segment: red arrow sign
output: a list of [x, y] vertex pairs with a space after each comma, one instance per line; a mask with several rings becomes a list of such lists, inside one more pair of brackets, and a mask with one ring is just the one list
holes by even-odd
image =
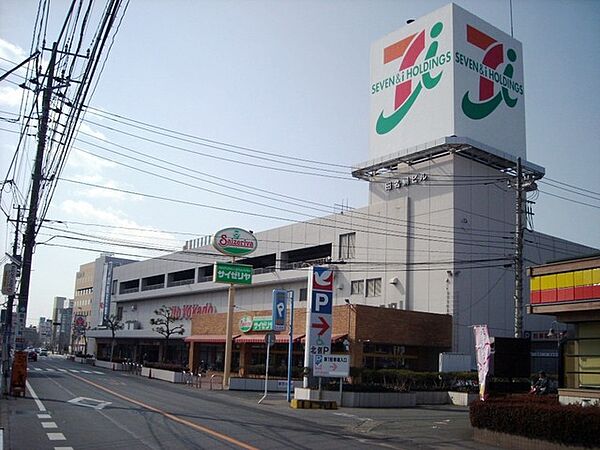
[[337, 367], [337, 364], [336, 363], [332, 363], [331, 365], [332, 371], [336, 371]]
[[318, 316], [318, 317], [321, 322], [322, 323], [315, 323], [311, 324], [312, 328], [319, 328], [322, 330], [318, 333], [320, 337], [322, 335], [330, 328], [330, 327], [328, 323], [324, 319], [322, 316]]

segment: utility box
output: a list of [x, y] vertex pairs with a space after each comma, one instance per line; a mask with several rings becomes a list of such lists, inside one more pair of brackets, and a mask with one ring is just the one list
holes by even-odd
[[471, 371], [471, 355], [459, 353], [444, 352], [439, 354], [439, 372], [467, 372]]

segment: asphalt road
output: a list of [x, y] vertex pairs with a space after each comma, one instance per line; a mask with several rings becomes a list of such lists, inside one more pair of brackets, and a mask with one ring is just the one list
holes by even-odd
[[0, 420], [4, 429], [4, 449], [46, 449], [64, 450], [103, 449], [281, 449], [372, 449], [381, 448], [404, 449], [489, 449], [493, 448], [472, 441], [467, 409], [449, 406], [391, 409], [294, 410], [289, 407], [283, 394], [271, 394], [260, 404], [256, 403], [263, 393], [251, 392], [213, 391], [169, 383], [71, 362], [59, 357], [42, 357], [36, 362], [29, 362], [27, 398], [3, 399]]

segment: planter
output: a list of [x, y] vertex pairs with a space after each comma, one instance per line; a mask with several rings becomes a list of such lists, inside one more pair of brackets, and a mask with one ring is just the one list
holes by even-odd
[[473, 428], [473, 439], [478, 442], [506, 449], [511, 449], [518, 450], [522, 449], [535, 450], [585, 450], [585, 448], [580, 446], [569, 446], [547, 441], [527, 438], [527, 437], [498, 432], [490, 430], [477, 428]]
[[416, 401], [417, 405], [439, 405], [451, 403], [448, 391], [414, 391], [416, 397]]
[[412, 392], [406, 393], [377, 393], [355, 392], [343, 392], [341, 404], [340, 401], [340, 395], [339, 391], [321, 391], [304, 388], [295, 388], [294, 398], [301, 400], [320, 400], [337, 401], [340, 406], [347, 407], [378, 408], [392, 408], [416, 406], [416, 394]]
[[174, 383], [184, 383], [183, 373], [179, 372], [175, 372], [161, 369], [142, 367], [141, 375], [150, 378], [157, 379]]
[[[265, 387], [264, 379], [254, 378], [240, 378], [236, 377], [234, 378], [230, 378], [229, 390], [252, 391], [264, 391]], [[268, 380], [267, 390], [270, 392], [287, 392], [287, 380], [276, 379]], [[301, 386], [302, 382], [300, 381], [292, 381], [293, 388]]]
[[95, 362], [95, 366], [117, 371], [121, 371], [125, 370], [124, 364], [120, 363], [111, 363], [110, 361], [106, 361], [96, 360]]
[[467, 406], [479, 398], [478, 394], [462, 392], [449, 391], [448, 394], [450, 398], [450, 403], [454, 405], [463, 406]]

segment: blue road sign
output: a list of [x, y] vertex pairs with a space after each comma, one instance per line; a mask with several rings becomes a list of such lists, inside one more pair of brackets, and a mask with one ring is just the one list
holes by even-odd
[[287, 303], [287, 290], [273, 290], [273, 302], [272, 317], [273, 331], [281, 331], [285, 330], [286, 315]]

